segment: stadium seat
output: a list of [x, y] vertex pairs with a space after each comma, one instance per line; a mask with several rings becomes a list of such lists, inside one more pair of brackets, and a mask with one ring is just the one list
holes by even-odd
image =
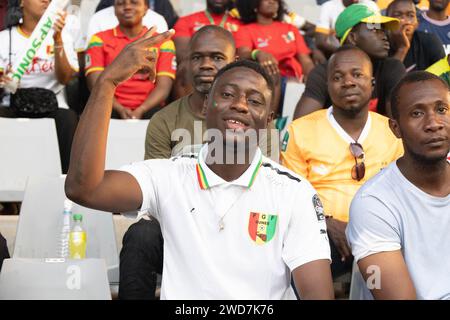
[[0, 201], [22, 201], [26, 182], [28, 177], [34, 175], [44, 175], [58, 177], [61, 173], [61, 165], [55, 123], [53, 119], [32, 119], [20, 118], [16, 119], [4, 118], [0, 118]]
[[[58, 257], [57, 251], [61, 225], [65, 196], [64, 188], [65, 176], [55, 177], [32, 176], [28, 180], [18, 222], [13, 258], [26, 258], [41, 259]], [[83, 217], [83, 224], [87, 233], [87, 243], [86, 258], [104, 258], [108, 271], [109, 284], [117, 284], [119, 280], [119, 261], [113, 221], [111, 213], [93, 210], [74, 204], [73, 213], [81, 213]]]
[[286, 85], [285, 95], [281, 119], [279, 121], [282, 119], [283, 123], [281, 126], [277, 123], [277, 127], [280, 131], [280, 138], [283, 139], [285, 133], [289, 125], [293, 121], [293, 117], [295, 110], [296, 106], [302, 95], [305, 89], [305, 84], [294, 81], [288, 81]]
[[105, 165], [106, 169], [117, 169], [124, 165], [134, 162], [143, 160], [145, 151], [145, 141], [146, 131], [149, 121], [150, 120], [129, 120], [111, 119], [108, 135], [107, 146], [106, 163]]
[[100, 259], [65, 260], [65, 261], [54, 259], [32, 259], [14, 258], [5, 260], [0, 275], [0, 300], [111, 300], [111, 294], [109, 289], [104, 260]]

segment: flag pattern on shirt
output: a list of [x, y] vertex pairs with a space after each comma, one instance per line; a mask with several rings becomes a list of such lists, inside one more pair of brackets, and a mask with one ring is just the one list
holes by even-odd
[[277, 218], [279, 217], [276, 215], [271, 215], [263, 213], [259, 213], [251, 212], [249, 218], [248, 231], [251, 239], [257, 244], [262, 245], [270, 241], [274, 236], [276, 232]]

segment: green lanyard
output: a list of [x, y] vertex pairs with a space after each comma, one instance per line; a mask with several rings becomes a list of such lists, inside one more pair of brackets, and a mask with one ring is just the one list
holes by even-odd
[[[205, 9], [205, 14], [209, 21], [211, 25], [215, 25], [214, 19], [213, 18], [207, 9], [206, 11]], [[227, 20], [228, 16], [228, 12], [226, 12], [223, 17], [222, 20], [219, 25], [220, 27], [224, 28], [226, 20]]]

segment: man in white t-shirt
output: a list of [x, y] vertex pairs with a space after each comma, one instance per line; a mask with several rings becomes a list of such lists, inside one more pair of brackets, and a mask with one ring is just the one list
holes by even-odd
[[272, 116], [270, 109], [274, 89], [272, 80], [257, 63], [246, 60], [232, 63], [218, 72], [205, 105], [207, 112], [206, 120], [210, 142], [204, 145], [198, 156], [182, 156], [169, 159], [150, 160], [129, 165], [118, 171], [104, 171], [106, 140], [115, 86], [143, 67], [154, 71], [154, 56], [146, 48], [171, 37], [172, 31], [151, 38], [152, 29], [142, 38], [124, 49], [112, 64], [107, 67], [95, 85], [77, 131], [74, 143], [73, 156], [65, 186], [68, 197], [88, 207], [117, 212], [140, 210], [141, 214], [151, 214], [160, 221], [164, 242], [164, 259], [161, 299], [273, 299], [294, 298], [290, 283], [291, 273], [298, 291], [302, 299], [333, 299], [330, 265], [330, 252], [322, 207], [314, 189], [305, 179], [262, 156], [256, 141], [250, 137], [255, 131], [265, 129]]
[[[435, 75], [425, 72], [417, 72], [406, 75], [393, 90], [391, 100], [393, 118], [390, 122], [391, 129], [398, 138], [402, 138], [404, 149], [404, 156], [389, 166], [368, 182], [358, 191], [351, 205], [347, 237], [354, 255], [368, 288], [376, 299], [450, 299], [450, 164], [447, 160], [450, 144], [450, 93], [447, 84]], [[365, 298], [371, 298], [368, 289]]]
[[330, 0], [320, 5], [320, 14], [319, 19], [316, 25], [316, 30], [315, 39], [317, 48], [323, 51], [326, 55], [330, 55], [336, 51], [339, 46], [339, 42], [335, 35], [335, 24], [338, 17], [346, 7], [350, 6], [351, 4], [358, 3], [364, 4], [376, 12], [379, 12], [379, 8], [375, 2], [371, 0]]

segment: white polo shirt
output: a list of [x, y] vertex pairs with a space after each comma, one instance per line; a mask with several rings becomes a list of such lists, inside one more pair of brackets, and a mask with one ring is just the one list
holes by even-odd
[[[88, 27], [78, 41], [77, 48], [78, 51], [82, 51], [86, 49], [89, 41], [92, 37], [96, 33], [112, 29], [118, 25], [119, 23], [114, 11], [114, 6], [110, 6], [97, 12], [90, 18]], [[146, 15], [143, 17], [142, 24], [148, 28], [155, 26], [157, 27], [157, 32], [160, 33], [164, 32], [168, 30], [168, 26], [166, 21], [164, 17], [156, 12], [148, 8]]]
[[[208, 147], [204, 144], [197, 159], [196, 155], [150, 160], [132, 164], [121, 168], [134, 176], [141, 187], [143, 198], [141, 213], [150, 213], [159, 220], [164, 238], [164, 260], [161, 295], [161, 299], [274, 299], [293, 298], [290, 282], [290, 271], [306, 263], [320, 259], [330, 259], [330, 251], [322, 208], [315, 191], [308, 181], [262, 155], [259, 148], [250, 166], [241, 177], [231, 182], [227, 182], [210, 170], [204, 161]], [[221, 217], [223, 217], [223, 229], [219, 230]]]

